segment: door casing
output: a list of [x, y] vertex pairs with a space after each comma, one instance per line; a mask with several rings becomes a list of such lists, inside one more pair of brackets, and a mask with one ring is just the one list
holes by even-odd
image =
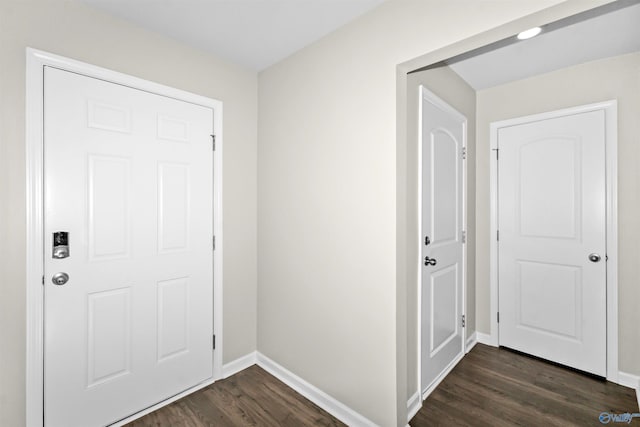
[[43, 156], [44, 148], [43, 111], [44, 67], [49, 66], [168, 97], [212, 108], [214, 112], [214, 126], [216, 138], [216, 147], [214, 155], [213, 196], [214, 210], [213, 227], [216, 240], [216, 247], [213, 253], [213, 289], [214, 301], [213, 328], [216, 339], [213, 360], [213, 378], [208, 382], [199, 385], [150, 408], [140, 408], [141, 412], [116, 424], [121, 425], [152, 411], [209, 384], [222, 377], [223, 319], [223, 285], [222, 172], [223, 140], [222, 101], [212, 99], [85, 63], [31, 48], [26, 48], [26, 225], [26, 314], [26, 427], [43, 426], [44, 418], [43, 364], [44, 360], [44, 318], [43, 314], [44, 302], [43, 193]]
[[[418, 123], [418, 133], [419, 137], [418, 146], [418, 235], [416, 245], [418, 255], [422, 253], [423, 242], [422, 217], [423, 190], [422, 186], [423, 166], [422, 116], [422, 103], [425, 98], [443, 110], [463, 119], [465, 124], [463, 132], [463, 148], [467, 149], [467, 118], [421, 84], [419, 88]], [[422, 315], [422, 279], [423, 275], [422, 258], [419, 256], [417, 290], [417, 305], [418, 359], [417, 380], [418, 388], [417, 392], [420, 397], [420, 404], [438, 385], [459, 360], [458, 358], [445, 370], [440, 378], [424, 393], [422, 382], [422, 353], [421, 349], [422, 331], [421, 319]], [[462, 228], [466, 233], [467, 227], [467, 162], [463, 159], [462, 164]], [[462, 271], [462, 315], [466, 317], [467, 269], [467, 245], [466, 242], [463, 246]], [[463, 355], [467, 353], [466, 332], [466, 327], [462, 335], [462, 343]]]
[[498, 132], [500, 128], [575, 114], [593, 111], [603, 110], [605, 114], [606, 224], [606, 253], [608, 257], [606, 274], [607, 316], [607, 380], [618, 384], [618, 252], [617, 195], [617, 100], [606, 101], [505, 120], [490, 123], [490, 265], [490, 333], [487, 344], [494, 346], [499, 346], [498, 318], [498, 246], [497, 236], [498, 228], [498, 161], [496, 153], [498, 146]]

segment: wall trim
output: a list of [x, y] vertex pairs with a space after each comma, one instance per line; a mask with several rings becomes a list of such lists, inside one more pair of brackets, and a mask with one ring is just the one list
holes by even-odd
[[477, 336], [477, 332], [473, 332], [471, 336], [467, 339], [465, 347], [465, 354], [469, 353], [478, 342]]
[[376, 424], [344, 404], [293, 373], [258, 351], [257, 356], [257, 364], [262, 368], [311, 401], [347, 425], [355, 427], [371, 427], [376, 426]]
[[[606, 319], [607, 323], [606, 378], [610, 381], [618, 384], [618, 245], [617, 183], [618, 179], [617, 152], [618, 139], [617, 130], [617, 100], [611, 100], [602, 102], [578, 106], [490, 123], [490, 147], [491, 153], [498, 148], [498, 130], [503, 127], [574, 114], [601, 110], [605, 112], [605, 130], [606, 220], [606, 253], [608, 257], [606, 273], [607, 282], [606, 287]], [[498, 244], [496, 239], [490, 238], [490, 337], [491, 345], [499, 346], [499, 329], [497, 320], [498, 304]], [[497, 192], [498, 180], [498, 162], [495, 155], [490, 155], [490, 236], [495, 236], [498, 229], [498, 196]]]
[[618, 374], [618, 380], [617, 384], [630, 388], [634, 389], [638, 389], [640, 386], [640, 376], [620, 371]]
[[222, 370], [222, 379], [225, 379], [257, 363], [257, 352], [255, 351], [248, 354], [230, 362], [223, 365]]
[[[214, 112], [214, 127], [216, 134], [216, 150], [213, 155], [214, 179], [213, 196], [214, 210], [213, 227], [217, 245], [213, 255], [214, 287], [213, 332], [216, 336], [216, 348], [213, 352], [213, 376], [211, 382], [222, 377], [223, 334], [223, 246], [222, 209], [223, 127], [222, 102], [209, 98], [78, 61], [30, 48], [26, 48], [26, 154], [26, 352], [26, 427], [39, 427], [44, 425], [44, 374], [43, 369], [44, 355], [43, 332], [44, 289], [41, 282], [44, 272], [43, 231], [43, 152], [44, 148], [43, 111], [44, 67], [48, 66], [139, 89], [152, 93], [212, 108]], [[170, 399], [153, 407], [157, 408], [170, 403]]]
[[627, 387], [631, 388], [635, 390], [638, 407], [638, 411], [640, 411], [640, 376], [638, 375], [628, 373], [620, 371], [618, 373], [618, 384]]
[[408, 410], [407, 422], [409, 422], [418, 412], [422, 407], [422, 400], [419, 392], [417, 390], [409, 399], [407, 403], [407, 412]]
[[489, 334], [482, 333], [478, 332], [476, 332], [477, 343], [478, 343], [494, 347], [498, 347], [497, 342], [494, 343], [494, 342], [491, 335]]

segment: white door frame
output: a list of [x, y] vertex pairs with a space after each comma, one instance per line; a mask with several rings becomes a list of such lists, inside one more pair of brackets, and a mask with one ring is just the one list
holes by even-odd
[[[422, 150], [423, 142], [422, 129], [423, 125], [422, 114], [422, 101], [426, 100], [444, 111], [452, 114], [464, 122], [462, 147], [467, 148], [467, 118], [424, 86], [419, 85], [418, 126], [418, 233], [417, 244], [418, 262], [417, 302], [418, 360], [417, 379], [418, 388], [417, 392], [420, 397], [420, 404], [434, 390], [466, 353], [466, 326], [462, 334], [462, 354], [460, 358], [456, 358], [444, 371], [440, 377], [434, 382], [430, 388], [423, 393], [422, 376], [422, 328], [421, 324], [422, 314], [422, 255], [423, 236], [422, 225], [422, 181], [423, 171]], [[467, 228], [467, 162], [463, 160], [462, 171], [462, 202], [463, 216], [462, 231], [466, 232]], [[466, 242], [463, 246], [462, 271], [462, 315], [466, 316], [467, 264], [467, 245]]]
[[222, 224], [222, 102], [205, 97], [60, 56], [33, 49], [26, 48], [26, 264], [26, 423], [28, 427], [43, 426], [44, 421], [43, 390], [44, 374], [43, 370], [44, 356], [43, 323], [44, 295], [43, 190], [43, 149], [44, 67], [49, 66], [187, 102], [211, 108], [214, 112], [214, 127], [216, 135], [216, 148], [214, 158], [213, 198], [214, 208], [213, 228], [216, 239], [216, 249], [213, 253], [214, 294], [214, 323], [213, 328], [216, 339], [216, 347], [213, 353], [213, 377], [206, 382], [150, 408], [139, 408], [143, 411], [116, 424], [120, 425], [167, 404], [180, 397], [212, 383], [222, 377], [222, 346], [223, 340], [222, 317], [222, 286], [223, 235]]
[[490, 123], [490, 283], [490, 333], [488, 345], [499, 346], [499, 333], [497, 317], [498, 307], [498, 244], [497, 238], [498, 222], [498, 162], [496, 152], [498, 145], [498, 132], [500, 128], [517, 125], [569, 115], [601, 110], [605, 111], [605, 140], [606, 198], [606, 252], [608, 259], [606, 266], [607, 290], [607, 380], [618, 384], [618, 244], [617, 191], [617, 100], [601, 102], [500, 121]]

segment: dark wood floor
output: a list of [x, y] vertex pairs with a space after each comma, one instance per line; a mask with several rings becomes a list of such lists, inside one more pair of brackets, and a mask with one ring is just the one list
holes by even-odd
[[314, 404], [259, 367], [255, 365], [224, 380], [219, 381], [131, 423], [125, 427], [160, 426], [164, 427], [245, 426], [287, 426], [291, 427], [308, 426], [343, 426], [345, 425]]
[[[504, 349], [498, 349], [478, 344], [454, 369], [428, 398], [419, 412], [410, 422], [411, 427], [438, 426], [602, 426], [598, 418], [601, 412], [624, 413], [639, 413], [635, 391]], [[344, 426], [342, 423], [257, 366], [253, 366], [227, 379], [218, 382], [131, 423], [127, 427], [156, 426], [178, 427], [227, 426]], [[640, 419], [636, 418], [630, 424], [640, 426]]]
[[[558, 366], [504, 349], [499, 349], [478, 344], [454, 369], [425, 401], [422, 408], [410, 422], [411, 427], [436, 426], [603, 426], [598, 417], [602, 412], [625, 413], [639, 413], [638, 404], [633, 390]], [[630, 425], [640, 425], [640, 418], [634, 418]]]

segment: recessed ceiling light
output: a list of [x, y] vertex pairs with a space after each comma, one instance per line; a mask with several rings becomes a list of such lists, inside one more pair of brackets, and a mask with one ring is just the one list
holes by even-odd
[[522, 32], [520, 32], [516, 37], [520, 40], [524, 40], [529, 39], [538, 35], [543, 30], [539, 27], [535, 27]]

